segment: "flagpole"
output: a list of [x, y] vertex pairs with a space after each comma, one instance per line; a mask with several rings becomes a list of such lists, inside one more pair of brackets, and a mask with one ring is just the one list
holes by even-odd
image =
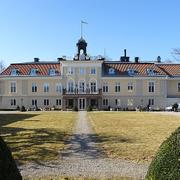
[[82, 24], [83, 24], [81, 20], [81, 39], [83, 34], [82, 31], [82, 27], [83, 29]]

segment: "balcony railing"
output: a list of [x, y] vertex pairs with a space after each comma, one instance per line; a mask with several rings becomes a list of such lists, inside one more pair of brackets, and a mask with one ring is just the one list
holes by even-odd
[[90, 91], [92, 90], [88, 88], [84, 90], [77, 88], [76, 88], [72, 90], [67, 90], [65, 87], [63, 90], [63, 95], [69, 95], [67, 94], [72, 95], [80, 95], [78, 94], [87, 95], [92, 95], [90, 94], [94, 95], [92, 94], [97, 95], [102, 95], [102, 89], [98, 89], [94, 91]]

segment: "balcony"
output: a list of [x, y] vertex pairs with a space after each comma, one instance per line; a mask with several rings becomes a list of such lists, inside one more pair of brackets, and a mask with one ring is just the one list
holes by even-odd
[[75, 95], [73, 96], [88, 96], [86, 95], [95, 96], [99, 96], [100, 95], [101, 97], [102, 93], [102, 89], [97, 89], [96, 91], [92, 91], [90, 90], [92, 89], [88, 88], [84, 90], [77, 88], [76, 87], [73, 91], [69, 91], [65, 88], [64, 87], [62, 95], [66, 96], [70, 95], [69, 96]]

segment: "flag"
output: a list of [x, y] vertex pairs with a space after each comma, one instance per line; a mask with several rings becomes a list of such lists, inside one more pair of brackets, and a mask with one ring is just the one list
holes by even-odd
[[87, 22], [83, 21], [80, 22], [83, 24], [89, 24]]

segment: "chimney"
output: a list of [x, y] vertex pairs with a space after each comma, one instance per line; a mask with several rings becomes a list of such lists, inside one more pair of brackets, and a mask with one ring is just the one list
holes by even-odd
[[135, 63], [139, 63], [139, 57], [135, 57]]
[[34, 58], [34, 62], [37, 63], [39, 62], [39, 58]]
[[161, 63], [161, 57], [159, 55], [157, 58], [157, 62], [160, 63]]

